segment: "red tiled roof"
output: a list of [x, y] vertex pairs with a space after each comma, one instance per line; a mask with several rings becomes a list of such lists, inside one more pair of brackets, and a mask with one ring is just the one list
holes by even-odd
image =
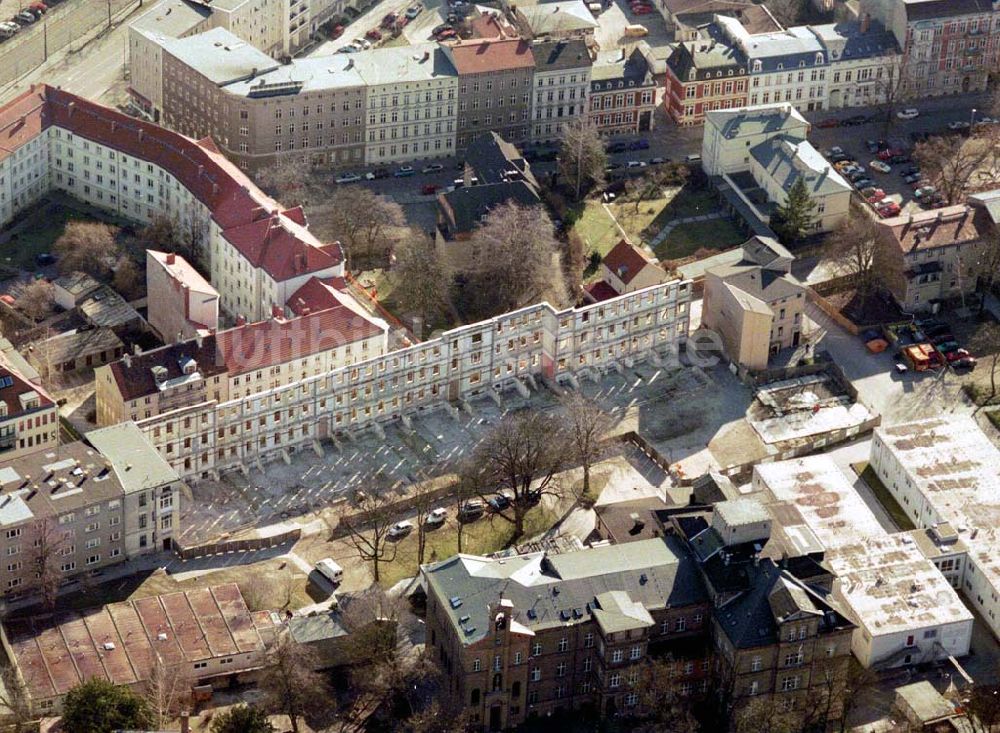
[[11, 377], [11, 385], [0, 388], [0, 401], [6, 404], [6, 417], [0, 417], [1, 420], [29, 412], [22, 408], [20, 400], [21, 396], [30, 392], [36, 392], [39, 398], [39, 406], [29, 411], [32, 412], [51, 407], [54, 403], [46, 392], [39, 386], [32, 383], [26, 379], [18, 372], [5, 365], [0, 368], [0, 377]]
[[342, 305], [292, 319], [271, 319], [220, 332], [216, 337], [217, 346], [230, 375], [236, 375], [297, 359], [377, 335], [383, 332], [377, 323]]
[[337, 292], [346, 292], [348, 287], [346, 280], [341, 277], [323, 279], [312, 277], [289, 298], [287, 305], [296, 315], [302, 315], [342, 305], [342, 299], [337, 296]]
[[899, 246], [904, 254], [918, 250], [925, 250], [979, 240], [989, 234], [990, 226], [988, 217], [982, 209], [973, 209], [965, 204], [958, 204], [943, 208], [882, 220], [880, 225]]
[[0, 109], [0, 161], [53, 124], [88, 139], [167, 170], [210, 209], [223, 234], [254, 266], [263, 268], [273, 279], [279, 282], [301, 274], [323, 270], [339, 264], [344, 258], [339, 244], [323, 245], [304, 226], [304, 216], [300, 210], [282, 211], [280, 205], [257, 188], [247, 176], [221, 154], [210, 138], [196, 141], [151, 123], [138, 120], [64, 91], [40, 84]]
[[450, 51], [451, 59], [459, 74], [470, 74], [491, 72], [519, 68], [533, 68], [535, 64], [530, 46], [526, 41], [519, 39], [473, 39], [445, 45]]
[[627, 285], [646, 265], [653, 264], [649, 258], [640, 250], [629, 243], [624, 238], [603, 258], [603, 264], [620, 278]]
[[590, 297], [595, 302], [601, 302], [618, 296], [618, 294], [609, 284], [602, 280], [586, 285], [585, 289]]

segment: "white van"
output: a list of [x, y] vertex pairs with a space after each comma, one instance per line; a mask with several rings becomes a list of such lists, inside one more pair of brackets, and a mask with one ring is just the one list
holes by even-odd
[[638, 38], [648, 36], [648, 29], [644, 26], [640, 24], [630, 24], [625, 27], [624, 33], [625, 37], [632, 38]]
[[334, 561], [330, 558], [325, 558], [316, 563], [315, 569], [324, 577], [334, 585], [338, 585], [342, 582], [343, 576], [343, 569]]
[[702, 155], [695, 153], [697, 154], [690, 154], [685, 157], [685, 162], [689, 164], [700, 163], [702, 159]]

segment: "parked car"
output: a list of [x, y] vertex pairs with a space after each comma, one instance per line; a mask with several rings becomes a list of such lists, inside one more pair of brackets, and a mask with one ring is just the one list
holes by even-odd
[[883, 161], [878, 160], [874, 160], [869, 163], [869, 166], [874, 170], [886, 174], [891, 173], [891, 166]]
[[330, 39], [334, 40], [340, 37], [343, 33], [346, 28], [342, 25], [334, 25], [330, 30], [329, 35]]
[[848, 154], [841, 152], [839, 153], [834, 153], [827, 157], [834, 163], [846, 161], [854, 161]]
[[497, 512], [502, 511], [510, 506], [510, 501], [507, 496], [498, 493], [497, 495], [487, 500], [487, 504], [492, 511]]
[[641, 150], [645, 150], [649, 148], [649, 142], [645, 139], [640, 139], [632, 141], [628, 144], [628, 150], [634, 151]]
[[866, 188], [875, 186], [875, 182], [870, 179], [866, 178], [862, 178], [853, 182], [855, 186], [858, 190], [862, 190]]
[[859, 114], [847, 118], [841, 121], [841, 126], [853, 126], [866, 124], [872, 120], [868, 115]]
[[914, 191], [914, 196], [918, 199], [928, 197], [936, 193], [936, 188], [928, 185], [929, 186], [922, 186], [918, 188]]
[[876, 209], [880, 215], [886, 218], [898, 215], [901, 210], [900, 206], [897, 203], [889, 201], [891, 202], [883, 202], [876, 207]]
[[373, 41], [378, 41], [382, 39], [382, 33], [377, 29], [372, 28], [365, 34], [366, 38], [367, 38]]
[[945, 354], [951, 351], [957, 350], [960, 348], [958, 343], [954, 341], [947, 341], [936, 345], [938, 350], [942, 353]]
[[373, 171], [368, 172], [364, 175], [366, 180], [370, 180], [383, 179], [389, 177], [390, 173], [389, 169], [385, 168], [378, 168]]
[[458, 514], [460, 521], [469, 521], [479, 517], [484, 511], [484, 504], [481, 499], [475, 498], [465, 501], [460, 505]]
[[398, 13], [392, 12], [384, 16], [380, 24], [383, 29], [390, 29], [396, 21], [398, 17]]
[[391, 539], [395, 539], [404, 537], [414, 529], [414, 525], [408, 520], [404, 520], [396, 523], [387, 531], [387, 537]]
[[871, 195], [865, 196], [866, 201], [871, 204], [875, 204], [881, 201], [885, 198], [885, 192], [880, 189], [876, 189]]
[[931, 338], [950, 333], [950, 327], [946, 324], [938, 322], [937, 324], [932, 324], [925, 326], [921, 325], [921, 327], [927, 337]]
[[5, 39], [11, 37], [20, 30], [20, 26], [16, 23], [8, 21], [0, 22], [0, 39]]
[[444, 23], [437, 26], [431, 31], [432, 35], [436, 35], [444, 31], [449, 30], [453, 30], [453, 26], [448, 23]]
[[405, 12], [405, 16], [411, 20], [417, 17], [420, 13], [423, 7], [419, 5], [415, 5], [408, 8]]
[[421, 169], [421, 173], [427, 174], [428, 173], [433, 173], [443, 171], [444, 167], [440, 164], [429, 164]]
[[649, 165], [659, 165], [664, 164], [670, 162], [668, 157], [655, 157], [649, 160]]
[[632, 7], [633, 13], [637, 15], [644, 15], [653, 13], [654, 11], [653, 7], [648, 5], [636, 5]]
[[897, 118], [905, 120], [916, 119], [919, 115], [919, 110], [915, 108], [907, 108], [897, 112]]
[[413, 167], [408, 165], [406, 166], [402, 166], [394, 173], [394, 177], [405, 177], [414, 175], [415, 171]]
[[647, 167], [647, 163], [644, 161], [628, 161], [626, 165], [629, 169], [639, 168], [643, 168]]
[[344, 173], [336, 177], [335, 183], [340, 184], [344, 184], [356, 182], [363, 180], [360, 175], [353, 173]]
[[351, 43], [360, 50], [369, 50], [372, 46], [371, 42], [366, 39], [362, 38], [355, 38]]
[[893, 155], [887, 162], [894, 165], [899, 165], [909, 163], [911, 162], [911, 158], [907, 155]]
[[[858, 168], [860, 169], [850, 171], [846, 175], [848, 179], [852, 182], [856, 183], [862, 180], [866, 180], [868, 176], [867, 172], [862, 168]], [[858, 186], [859, 189], [865, 186]]]
[[885, 193], [883, 189], [875, 187], [870, 187], [860, 190], [861, 195], [867, 198], [878, 196], [878, 201], [885, 197]]
[[345, 53], [349, 54], [358, 52], [360, 49], [352, 45], [346, 45], [338, 48], [337, 53]]
[[837, 127], [841, 124], [839, 119], [834, 118], [827, 118], [817, 123], [815, 127], [822, 128], [833, 128]]
[[909, 165], [900, 169], [898, 172], [900, 176], [904, 177], [920, 173], [920, 168], [916, 165]]
[[435, 508], [426, 515], [425, 524], [429, 526], [435, 526], [443, 524], [447, 517], [447, 510], [443, 508]]
[[976, 357], [967, 356], [950, 363], [950, 366], [955, 369], [974, 369], [977, 363]]
[[614, 142], [607, 145], [605, 149], [607, 153], [612, 154], [620, 153], [625, 152], [628, 148], [627, 144], [623, 142]]
[[438, 191], [439, 187], [437, 184], [426, 184], [421, 187], [421, 195], [433, 195]]
[[856, 166], [855, 161], [851, 160], [847, 160], [843, 161], [839, 161], [833, 164], [833, 167], [838, 171], [843, 173], [849, 168]]
[[948, 362], [953, 362], [963, 358], [972, 356], [970, 352], [966, 349], [962, 348], [959, 348], [953, 351], [946, 352], [945, 357]]
[[954, 121], [949, 123], [948, 124], [948, 129], [954, 131], [959, 131], [970, 128], [970, 123], [967, 121]]
[[24, 25], [30, 24], [36, 22], [37, 17], [27, 10], [23, 10], [15, 15], [15, 19], [19, 22]]
[[954, 336], [948, 331], [944, 331], [934, 336], [929, 339], [933, 345], [937, 346], [951, 342], [954, 342]]
[[457, 37], [457, 32], [453, 29], [448, 29], [437, 34], [436, 35], [436, 40], [440, 41], [452, 39]]

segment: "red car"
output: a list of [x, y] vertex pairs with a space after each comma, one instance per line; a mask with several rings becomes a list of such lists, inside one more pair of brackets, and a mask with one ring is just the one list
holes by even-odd
[[365, 33], [365, 37], [373, 41], [378, 41], [382, 39], [382, 33], [377, 29], [372, 29]]
[[437, 34], [436, 39], [440, 41], [450, 39], [457, 38], [457, 32], [453, 29], [446, 29]]
[[899, 148], [889, 148], [891, 149], [881, 150], [878, 154], [878, 158], [883, 161], [887, 161], [891, 158], [897, 156], [906, 156], [906, 151]]
[[637, 15], [643, 15], [650, 14], [654, 12], [653, 6], [645, 5], [634, 5], [632, 8], [632, 12]]
[[381, 28], [387, 29], [391, 28], [395, 22], [397, 18], [397, 13], [390, 13], [384, 16], [380, 24]]
[[835, 118], [829, 118], [821, 121], [817, 123], [816, 127], [821, 128], [835, 128], [839, 126], [839, 121]]
[[331, 39], [336, 39], [340, 37], [343, 33], [345, 29], [343, 25], [334, 25], [331, 29], [329, 34]]
[[434, 184], [425, 184], [421, 189], [421, 193], [424, 195], [431, 195], [436, 193], [439, 187], [438, 185]]
[[898, 215], [901, 210], [900, 206], [894, 202], [887, 202], [877, 206], [877, 211], [882, 217], [886, 218]]
[[885, 192], [879, 189], [870, 195], [866, 197], [866, 201], [871, 204], [875, 204], [883, 200], [886, 196]]

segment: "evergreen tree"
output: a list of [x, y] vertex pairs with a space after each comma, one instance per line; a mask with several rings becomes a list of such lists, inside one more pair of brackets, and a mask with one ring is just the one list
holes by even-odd
[[815, 214], [817, 206], [810, 196], [803, 176], [799, 175], [788, 192], [786, 204], [778, 205], [772, 215], [770, 224], [780, 239], [785, 243], [793, 242], [801, 239], [806, 233], [811, 232], [816, 219]]
[[154, 719], [145, 700], [126, 687], [117, 685], [102, 679], [92, 678], [71, 689], [66, 695], [62, 720], [63, 729], [77, 733], [109, 733], [116, 730], [141, 729], [151, 726]]
[[251, 706], [241, 705], [232, 708], [214, 718], [211, 727], [211, 733], [275, 733], [275, 729], [269, 721], [267, 715], [261, 710]]

